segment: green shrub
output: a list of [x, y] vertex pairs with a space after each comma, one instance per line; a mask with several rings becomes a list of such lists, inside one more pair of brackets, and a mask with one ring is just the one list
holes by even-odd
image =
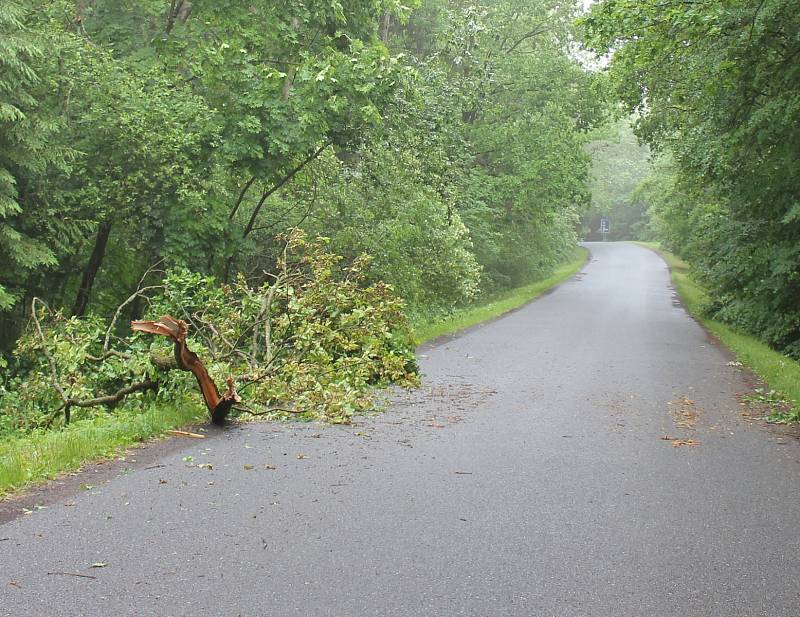
[[[276, 417], [290, 412], [341, 423], [372, 406], [371, 388], [390, 384], [415, 385], [418, 381], [412, 333], [404, 314], [404, 303], [383, 282], [365, 283], [364, 273], [370, 259], [363, 255], [344, 267], [341, 258], [327, 250], [325, 238], [309, 239], [300, 231], [283, 238], [286, 246], [274, 272], [251, 284], [241, 274], [233, 285], [220, 285], [212, 278], [182, 268], [167, 272], [155, 295], [149, 297], [148, 319], [156, 319], [165, 313], [185, 321], [189, 327], [188, 346], [201, 358], [216, 384], [232, 375], [245, 401], [241, 409], [255, 414]], [[16, 374], [0, 389], [0, 432], [27, 432], [60, 424], [60, 411], [72, 408], [72, 418], [89, 418], [102, 413], [103, 406], [82, 407], [65, 403], [114, 393], [135, 383], [155, 382], [158, 390], [130, 396], [118, 405], [130, 410], [156, 398], [167, 402], [197, 389], [192, 374], [167, 368], [172, 344], [163, 339], [121, 330], [96, 318], [68, 318], [35, 302], [36, 314], [15, 348]]]

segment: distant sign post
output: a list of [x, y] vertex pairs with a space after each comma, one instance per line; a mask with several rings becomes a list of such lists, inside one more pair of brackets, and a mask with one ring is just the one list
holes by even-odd
[[602, 237], [603, 241], [607, 241], [607, 236], [610, 230], [609, 220], [606, 218], [601, 218], [600, 225], [600, 230]]

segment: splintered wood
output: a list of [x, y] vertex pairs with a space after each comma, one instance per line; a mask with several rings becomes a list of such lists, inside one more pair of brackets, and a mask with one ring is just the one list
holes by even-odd
[[176, 436], [180, 436], [193, 438], [200, 439], [204, 439], [207, 437], [202, 434], [192, 432], [179, 430], [169, 430], [168, 433]]
[[242, 400], [236, 392], [234, 378], [229, 376], [226, 382], [227, 388], [222, 395], [216, 385], [210, 377], [206, 368], [197, 355], [188, 348], [186, 341], [188, 330], [187, 322], [165, 314], [157, 321], [131, 321], [132, 331], [164, 336], [172, 340], [174, 344], [174, 355], [177, 366], [182, 370], [192, 372], [196, 379], [214, 424], [223, 424], [232, 406]]

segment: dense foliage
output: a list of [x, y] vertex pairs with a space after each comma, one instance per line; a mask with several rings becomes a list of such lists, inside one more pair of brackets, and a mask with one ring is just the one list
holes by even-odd
[[0, 7], [0, 131], [0, 264], [0, 311], [10, 308], [18, 299], [32, 270], [37, 267], [57, 265], [56, 255], [52, 247], [54, 221], [47, 216], [49, 196], [39, 192], [43, 190], [41, 184], [50, 169], [64, 170], [68, 153], [62, 141], [53, 143], [60, 127], [57, 110], [49, 108], [46, 102], [52, 76], [42, 76], [37, 69], [44, 69], [47, 62], [43, 50], [47, 42], [45, 37], [25, 26], [26, 6], [15, 0], [11, 0]]
[[712, 293], [711, 315], [755, 333], [781, 351], [800, 358], [800, 177], [797, 173], [800, 131], [800, 16], [795, 2], [787, 0], [737, 0], [729, 2], [661, 0], [607, 0], [596, 5], [583, 23], [587, 43], [600, 53], [614, 52], [610, 72], [620, 96], [630, 112], [638, 112], [637, 132], [644, 141], [666, 157], [643, 190], [652, 200], [656, 228], [669, 247], [689, 260]]
[[[161, 284], [141, 286], [142, 297], [148, 300], [147, 318], [156, 319], [168, 313], [189, 323], [191, 350], [200, 356], [216, 384], [233, 375], [247, 402], [240, 408], [250, 413], [275, 417], [290, 413], [342, 422], [371, 406], [370, 387], [392, 383], [413, 386], [417, 379], [412, 337], [401, 301], [385, 283], [362, 284], [368, 258], [363, 255], [341, 271], [337, 266], [341, 258], [327, 250], [323, 239], [309, 240], [299, 231], [287, 238], [275, 271], [265, 283], [252, 287], [241, 273], [233, 284], [220, 286], [213, 278], [181, 268], [166, 273]], [[133, 387], [126, 402], [129, 407], [157, 400], [180, 400], [197, 388], [193, 377], [171, 365], [171, 344], [127, 330], [117, 337], [113, 319], [108, 323], [97, 317], [67, 317], [36, 302], [36, 316], [17, 343], [14, 358], [26, 370], [0, 388], [0, 434], [53, 426], [76, 419], [86, 419], [104, 413], [101, 403], [85, 404]], [[124, 401], [120, 399], [106, 405], [114, 407]]]
[[[0, 5], [0, 366], [7, 366], [1, 382], [9, 392], [35, 373], [47, 390], [47, 372], [29, 356], [31, 299], [41, 298], [57, 317], [49, 325], [89, 344], [154, 263], [171, 275], [154, 280], [172, 290], [179, 280], [194, 281], [183, 292], [221, 304], [224, 292], [206, 281], [229, 284], [240, 293], [272, 284], [285, 244], [276, 238], [296, 228], [330, 238], [330, 250], [343, 258], [330, 269], [332, 278], [357, 266], [360, 282], [346, 293], [370, 293], [394, 308], [382, 284], [392, 285], [411, 314], [445, 313], [482, 296], [547, 275], [574, 247], [581, 213], [589, 203], [586, 133], [603, 120], [604, 108], [597, 76], [585, 71], [575, 58], [572, 25], [579, 6], [552, 0], [501, 0], [485, 4], [446, 0], [427, 0], [406, 4], [391, 0], [310, 0], [233, 2], [214, 0], [9, 0]], [[320, 378], [292, 391], [302, 407], [304, 392], [325, 389], [331, 417], [351, 412], [334, 403], [337, 380]], [[110, 372], [112, 383], [75, 378], [75, 386], [107, 391], [121, 375], [141, 375], [141, 365], [120, 361]], [[138, 295], [117, 317], [118, 325], [146, 315], [149, 304]], [[33, 425], [52, 412], [52, 401], [30, 414]], [[88, 368], [77, 351], [67, 372]], [[405, 378], [390, 371], [385, 381]]]

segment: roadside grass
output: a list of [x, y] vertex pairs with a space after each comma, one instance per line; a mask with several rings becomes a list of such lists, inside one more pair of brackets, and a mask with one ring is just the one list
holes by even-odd
[[139, 413], [135, 412], [103, 416], [90, 420], [76, 422], [61, 430], [45, 431], [20, 437], [12, 437], [0, 442], [0, 498], [18, 489], [53, 478], [63, 472], [75, 471], [88, 461], [112, 458], [123, 452], [126, 448], [142, 441], [164, 435], [166, 431], [206, 418], [206, 410], [195, 403], [186, 401], [182, 404], [172, 406], [154, 405]]
[[571, 277], [585, 265], [588, 257], [588, 251], [581, 247], [576, 247], [570, 259], [562, 265], [548, 278], [504, 292], [484, 301], [478, 305], [466, 307], [446, 316], [430, 318], [422, 317], [412, 320], [416, 344], [418, 345], [444, 335], [453, 333], [501, 315], [524, 305], [558, 284]]
[[756, 396], [751, 398], [765, 403], [774, 409], [770, 420], [778, 422], [800, 422], [800, 363], [774, 350], [754, 337], [719, 321], [706, 317], [703, 313], [703, 306], [708, 302], [708, 292], [692, 278], [688, 264], [676, 256], [663, 249], [657, 243], [637, 242], [635, 243], [657, 252], [666, 262], [670, 268], [672, 280], [677, 291], [689, 313], [717, 338], [736, 356], [737, 360], [756, 374], [773, 392], [758, 392]]

